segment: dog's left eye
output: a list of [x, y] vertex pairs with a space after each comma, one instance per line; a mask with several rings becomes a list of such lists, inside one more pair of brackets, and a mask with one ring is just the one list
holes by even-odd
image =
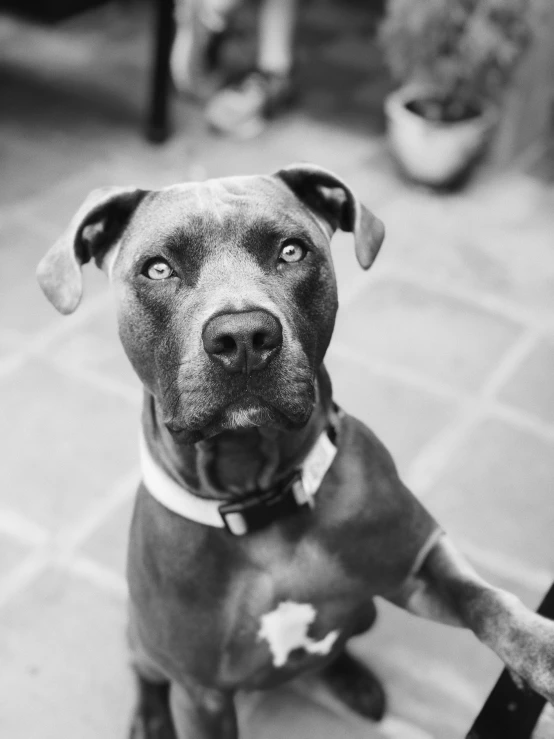
[[151, 261], [146, 265], [145, 272], [147, 277], [153, 280], [165, 280], [172, 276], [175, 273], [168, 263], [164, 259], [158, 258]]
[[306, 249], [298, 242], [294, 241], [286, 244], [282, 247], [280, 254], [280, 260], [289, 263], [299, 262], [306, 256]]

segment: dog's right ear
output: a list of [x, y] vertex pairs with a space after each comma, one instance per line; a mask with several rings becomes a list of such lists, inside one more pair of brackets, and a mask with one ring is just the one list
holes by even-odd
[[78, 307], [82, 294], [81, 266], [93, 259], [99, 267], [111, 248], [117, 244], [136, 208], [148, 191], [136, 188], [106, 187], [92, 191], [78, 210], [66, 230], [50, 249], [40, 262], [37, 269], [37, 279], [44, 293], [57, 310], [65, 315], [71, 313]]
[[384, 239], [385, 231], [383, 222], [361, 203], [344, 181], [331, 172], [315, 165], [302, 163], [290, 165], [275, 173], [310, 209], [324, 218], [333, 230], [337, 228], [354, 234], [356, 256], [363, 269], [368, 269], [373, 262]]

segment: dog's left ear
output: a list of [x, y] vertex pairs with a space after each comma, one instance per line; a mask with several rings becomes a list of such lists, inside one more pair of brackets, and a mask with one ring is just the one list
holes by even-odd
[[81, 266], [94, 258], [97, 266], [101, 266], [111, 248], [117, 244], [136, 208], [148, 191], [136, 188], [106, 187], [92, 191], [75, 214], [66, 230], [50, 249], [39, 263], [37, 270], [37, 279], [44, 293], [57, 310], [64, 314], [72, 313], [81, 301], [82, 289]]
[[283, 180], [294, 193], [312, 210], [324, 218], [334, 230], [338, 228], [354, 234], [356, 256], [363, 269], [368, 269], [373, 262], [383, 241], [385, 233], [384, 224], [365, 207], [354, 195], [348, 186], [334, 174], [322, 168], [309, 164], [293, 164], [277, 172], [275, 176]]

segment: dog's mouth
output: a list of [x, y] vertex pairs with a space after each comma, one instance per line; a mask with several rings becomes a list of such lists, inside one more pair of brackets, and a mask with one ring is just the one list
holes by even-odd
[[257, 395], [247, 391], [240, 397], [234, 400], [207, 419], [183, 426], [172, 423], [166, 424], [171, 433], [178, 438], [189, 438], [194, 437], [194, 441], [210, 438], [224, 431], [243, 430], [251, 428], [264, 427], [287, 429], [299, 428], [307, 422], [311, 414], [312, 406], [303, 408], [301, 413], [297, 413], [292, 417], [286, 414], [267, 401]]
[[180, 443], [195, 443], [225, 431], [243, 430], [262, 427], [289, 430], [303, 427], [310, 418], [315, 401], [315, 371], [304, 354], [298, 352], [288, 357], [289, 361], [274, 361], [263, 371], [255, 372], [248, 376], [226, 373], [209, 363], [200, 366], [191, 361], [189, 365], [180, 364], [178, 377], [170, 379], [166, 389], [162, 388], [160, 400], [164, 411], [164, 420], [167, 427]]
[[249, 392], [224, 408], [215, 421], [205, 430], [209, 432], [210, 428], [221, 430], [237, 430], [263, 426], [287, 425], [291, 422], [277, 409], [257, 396]]

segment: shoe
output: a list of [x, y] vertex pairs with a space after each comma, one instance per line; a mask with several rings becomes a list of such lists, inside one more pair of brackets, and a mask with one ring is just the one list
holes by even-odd
[[293, 88], [290, 74], [280, 74], [258, 70], [253, 70], [240, 78], [237, 82], [228, 84], [216, 93], [208, 103], [205, 112], [205, 118], [210, 127], [219, 133], [242, 139], [252, 138], [260, 133], [266, 127], [268, 120], [274, 117], [291, 103], [293, 96]]
[[176, 27], [170, 60], [171, 72], [174, 85], [178, 92], [196, 98], [204, 99], [212, 95], [221, 83], [217, 73], [219, 53], [226, 34], [226, 24], [224, 19], [213, 13], [208, 16], [206, 7], [202, 0], [178, 0], [175, 13]]

